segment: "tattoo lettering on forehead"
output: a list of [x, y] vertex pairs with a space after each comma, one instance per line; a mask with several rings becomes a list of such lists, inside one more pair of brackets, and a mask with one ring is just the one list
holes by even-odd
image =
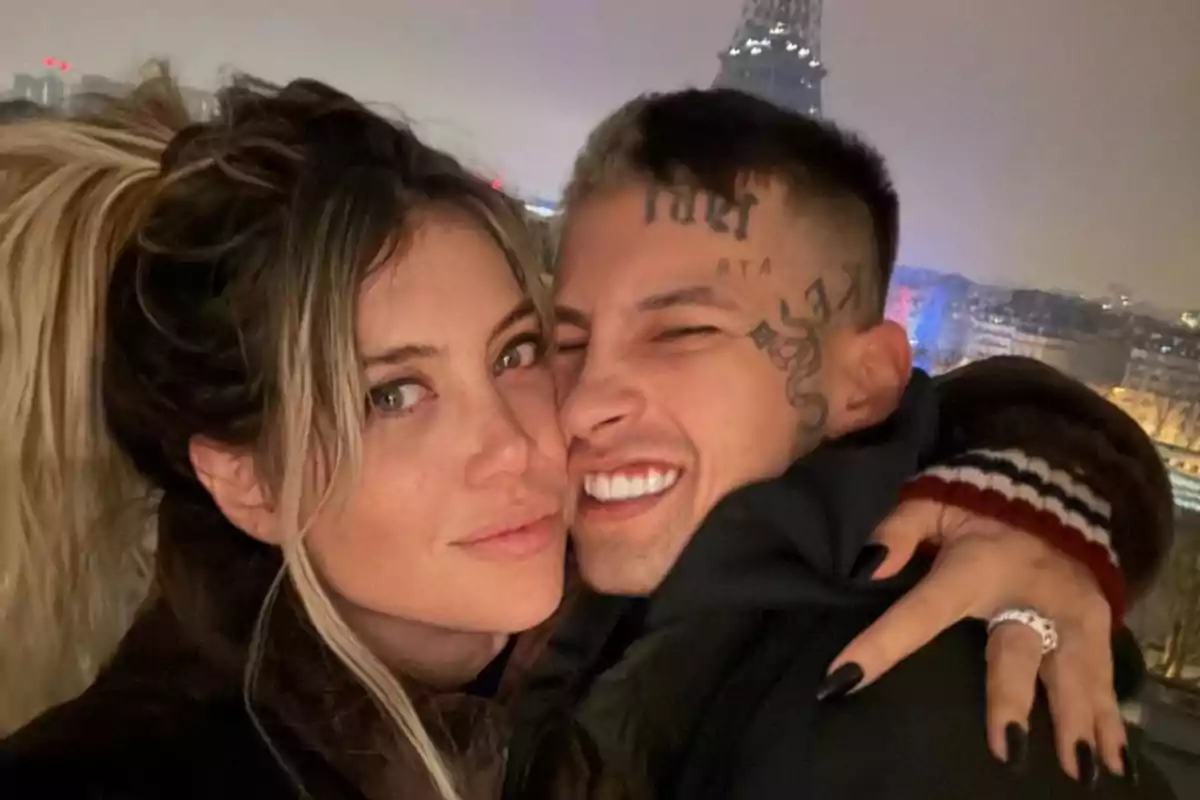
[[766, 276], [772, 274], [772, 266], [770, 258], [762, 259], [760, 263], [757, 259], [742, 259], [720, 258], [717, 263], [716, 273], [718, 277], [725, 277], [736, 274], [743, 278], [747, 278], [753, 275]]
[[758, 198], [752, 193], [746, 192], [735, 202], [730, 202], [720, 196], [709, 194], [707, 209], [706, 220], [710, 228], [716, 233], [730, 233], [729, 218], [731, 214], [735, 214], [735, 225], [732, 231], [735, 239], [740, 241], [748, 238], [751, 211], [758, 203]]
[[693, 188], [685, 186], [667, 187], [653, 185], [648, 188], [645, 200], [644, 217], [647, 225], [657, 221], [659, 200], [664, 193], [670, 197], [669, 218], [677, 224], [690, 225], [696, 221], [695, 210], [697, 193]]
[[665, 194], [670, 198], [668, 214], [670, 220], [680, 225], [691, 225], [697, 222], [697, 206], [701, 201], [704, 205], [703, 221], [713, 232], [724, 234], [732, 233], [735, 239], [742, 241], [748, 238], [752, 210], [759, 202], [757, 196], [750, 192], [744, 192], [733, 203], [715, 194], [685, 186], [665, 187], [657, 184], [648, 187], [644, 208], [644, 218], [647, 225], [659, 220], [659, 204], [661, 196]]
[[786, 300], [780, 300], [779, 329], [764, 319], [748, 334], [756, 347], [765, 352], [773, 365], [786, 374], [786, 396], [789, 404], [801, 412], [800, 433], [807, 438], [817, 437], [823, 432], [828, 418], [829, 402], [819, 389], [817, 380], [822, 368], [822, 359], [819, 324], [809, 319], [793, 316]]

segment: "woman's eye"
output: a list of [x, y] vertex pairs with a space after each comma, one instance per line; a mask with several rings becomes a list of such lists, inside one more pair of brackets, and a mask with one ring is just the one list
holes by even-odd
[[398, 381], [373, 388], [369, 393], [369, 402], [372, 411], [387, 415], [399, 415], [411, 412], [425, 397], [428, 393], [428, 389], [420, 384], [409, 381]]
[[541, 361], [546, 349], [544, 340], [536, 334], [530, 334], [513, 341], [501, 354], [494, 366], [494, 372], [497, 376], [509, 370], [530, 367]]
[[653, 338], [658, 341], [671, 341], [696, 336], [702, 336], [716, 334], [721, 330], [713, 326], [682, 326], [684, 327], [669, 328], [662, 331]]

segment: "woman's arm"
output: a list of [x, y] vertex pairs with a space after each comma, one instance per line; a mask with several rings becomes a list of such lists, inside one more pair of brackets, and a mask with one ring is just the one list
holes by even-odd
[[1129, 775], [1120, 777], [1098, 768], [1089, 782], [1067, 776], [1057, 765], [1055, 735], [1046, 698], [1042, 695], [1033, 707], [1024, 744], [1007, 765], [993, 759], [984, 733], [986, 664], [978, 657], [988, 638], [980, 622], [963, 622], [947, 631], [858, 696], [823, 706], [814, 735], [814, 797], [868, 797], [878, 800], [918, 798], [971, 798], [975, 800], [1102, 798], [1170, 798], [1174, 796], [1155, 768], [1138, 749], [1139, 736], [1130, 736]]
[[875, 538], [891, 550], [878, 575], [892, 574], [923, 543], [941, 548], [931, 575], [841, 654], [831, 668], [852, 662], [861, 665], [866, 685], [953, 623], [968, 616], [986, 620], [1006, 608], [1029, 605], [1057, 622], [1060, 636], [1060, 650], [1043, 661], [1039, 639], [1018, 625], [1003, 626], [989, 645], [989, 737], [997, 758], [1007, 759], [1009, 724], [1024, 721], [1039, 675], [1051, 694], [1063, 767], [1073, 776], [1080, 775], [1076, 743], [1097, 747], [1104, 763], [1119, 773], [1125, 737], [1113, 688], [1110, 637], [1114, 621], [1119, 624], [1127, 597], [1135, 599], [1150, 585], [1172, 539], [1172, 501], [1167, 474], [1150, 439], [1130, 417], [1083, 385], [1040, 363], [1026, 358], [1000, 357], [972, 364], [937, 379], [940, 408], [937, 442], [928, 469], [907, 486], [901, 506], [880, 528]]
[[[1087, 490], [1111, 506], [1108, 530], [1124, 581], [1125, 596], [1134, 601], [1148, 589], [1170, 548], [1173, 535], [1173, 500], [1167, 472], [1150, 438], [1131, 417], [1084, 385], [1035, 360], [1017, 357], [998, 357], [971, 364], [936, 379], [941, 412], [936, 460], [946, 462], [971, 451], [1022, 451], [1026, 457], [1043, 462], [1059, 473], [1067, 491]], [[1062, 546], [1061, 538], [1045, 536], [1052, 545]], [[1039, 528], [1029, 532], [1043, 535]]]
[[[812, 699], [813, 668], [825, 647], [851, 636], [879, 611], [854, 609], [826, 615], [817, 629], [805, 628], [804, 615], [777, 618], [772, 629], [744, 651], [721, 688], [710, 700], [705, 717], [677, 762], [677, 781], [661, 796], [691, 800], [789, 800], [796, 797], [889, 800], [1066, 800], [1088, 798], [1167, 800], [1175, 795], [1138, 747], [1140, 736], [1131, 736], [1125, 777], [1094, 770], [1085, 782], [1070, 777], [1058, 767], [1054, 732], [1045, 695], [1033, 705], [1026, 736], [1007, 764], [994, 759], [984, 732], [986, 664], [978, 656], [988, 637], [983, 624], [969, 620], [950, 627], [871, 686], [834, 702], [816, 703]], [[802, 633], [810, 648], [799, 652], [779, 645]]]

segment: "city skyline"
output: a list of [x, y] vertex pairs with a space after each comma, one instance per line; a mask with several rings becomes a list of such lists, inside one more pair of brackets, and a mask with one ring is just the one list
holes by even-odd
[[[38, 107], [59, 110], [78, 110], [97, 98], [119, 96], [131, 91], [135, 85], [134, 80], [118, 80], [103, 75], [75, 72], [69, 69], [69, 63], [47, 58], [44, 63], [44, 68], [36, 73], [20, 72], [13, 75], [11, 86], [0, 94], [0, 100], [33, 103]], [[192, 117], [196, 119], [207, 118], [215, 109], [216, 97], [208, 91], [180, 86], [180, 91]]]
[[1169, 467], [1178, 506], [1200, 512], [1200, 326], [1190, 326], [1183, 320], [1168, 321], [1138, 312], [1132, 306], [1055, 293], [1036, 288], [1009, 288], [975, 282], [962, 276], [930, 269], [897, 267], [886, 303], [886, 315], [907, 328], [916, 366], [936, 374], [969, 362], [1000, 355], [1020, 355], [1037, 359], [1087, 384], [1116, 404], [1137, 421], [1156, 443]]
[[[1193, 77], [1200, 72], [1200, 4], [1190, 0], [1135, 4], [1120, 0], [1020, 0], [982, 5], [940, 0], [825, 0], [820, 54], [831, 70], [822, 87], [825, 115], [863, 133], [888, 156], [904, 204], [901, 262], [949, 267], [975, 278], [1099, 295], [1111, 284], [1130, 284], [1137, 296], [1169, 307], [1200, 307], [1197, 255], [1200, 247], [1200, 97]], [[77, 70], [116, 77], [131, 76], [147, 57], [168, 56], [187, 84], [211, 88], [225, 67], [236, 67], [275, 81], [303, 75], [325, 79], [365, 100], [394, 105], [416, 122], [418, 131], [529, 196], [555, 198], [578, 147], [600, 117], [641, 91], [710, 84], [741, 13], [740, 0], [574, 0], [568, 3], [520, 0], [431, 4], [301, 0], [283, 7], [223, 2], [214, 7], [149, 7], [131, 0], [115, 0], [94, 12], [63, 0], [9, 5], [0, 34], [0, 70], [8, 74], [36, 69], [46, 55], [69, 59]]]
[[[787, 54], [806, 44], [812, 48], [813, 63], [807, 65], [823, 78], [826, 73], [825, 65], [819, 61], [821, 1], [815, 0], [746, 0], [742, 18], [734, 34], [734, 50], [748, 31], [753, 35], [760, 29], [771, 35]], [[85, 102], [91, 94], [114, 95], [132, 89], [133, 82], [115, 80], [104, 76], [74, 72], [68, 62], [46, 58], [39, 73], [15, 73], [9, 90], [0, 93], [0, 99], [27, 101], [53, 108], [67, 107], [72, 101]], [[1113, 284], [1098, 294], [1068, 291], [1052, 286], [1010, 284], [984, 281], [981, 285], [1017, 291], [1034, 290], [1067, 298], [1079, 298], [1103, 304], [1105, 308], [1117, 306], [1189, 328], [1200, 328], [1200, 309], [1159, 306], [1139, 301], [1131, 290]], [[763, 70], [742, 77], [730, 75], [730, 60], [722, 58], [722, 68], [713, 85], [732, 85], [782, 103], [797, 99], [786, 93], [773, 93], [773, 78], [767, 70], [766, 86], [754, 84], [765, 74]], [[215, 108], [215, 96], [204, 90], [182, 87], [185, 98], [190, 104], [194, 116], [204, 117]], [[537, 216], [552, 217], [557, 213], [556, 202], [527, 195], [523, 198], [529, 211]], [[957, 271], [921, 265], [897, 264], [897, 271], [918, 270], [948, 278], [970, 280]], [[821, 107], [809, 105], [804, 89], [799, 92], [802, 113], [819, 113]], [[769, 50], [771, 42], [762, 40], [763, 50]], [[818, 80], [815, 95], [819, 104], [820, 93]], [[764, 53], [748, 53], [752, 58]]]

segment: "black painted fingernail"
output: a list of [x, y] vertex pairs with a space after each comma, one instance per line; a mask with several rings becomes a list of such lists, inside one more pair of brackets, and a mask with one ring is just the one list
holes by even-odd
[[1139, 785], [1139, 780], [1136, 763], [1129, 753], [1128, 747], [1123, 747], [1121, 753], [1123, 771], [1125, 780], [1135, 787]]
[[854, 689], [864, 678], [864, 673], [860, 665], [853, 662], [849, 662], [840, 666], [828, 675], [817, 690], [817, 700], [822, 701], [841, 698]]
[[1007, 748], [1007, 758], [1006, 765], [1016, 772], [1023, 772], [1026, 764], [1028, 752], [1028, 736], [1024, 728], [1018, 722], [1010, 722], [1005, 729], [1005, 736]]
[[865, 577], [871, 577], [886, 559], [889, 551], [885, 545], [875, 543], [871, 543], [864, 546], [856, 558], [850, 570], [850, 577], [854, 578]]
[[1081, 740], [1076, 743], [1075, 749], [1080, 782], [1086, 785], [1090, 788], [1095, 786], [1098, 776], [1095, 755], [1093, 749], [1087, 742]]

